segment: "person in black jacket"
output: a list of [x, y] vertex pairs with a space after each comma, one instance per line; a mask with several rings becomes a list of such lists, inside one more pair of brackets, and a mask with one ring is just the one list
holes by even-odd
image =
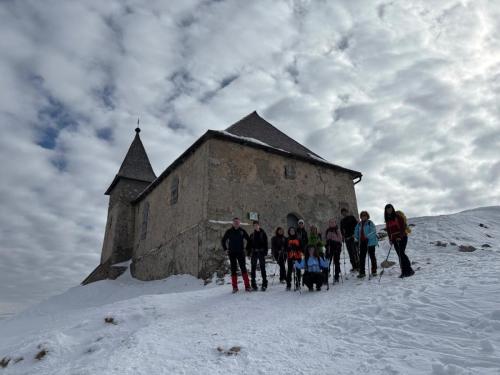
[[350, 262], [352, 267], [351, 272], [359, 271], [359, 251], [356, 243], [354, 237], [354, 231], [358, 221], [353, 215], [349, 215], [347, 208], [342, 208], [341, 212], [342, 218], [340, 225], [341, 232], [349, 255]]
[[251, 291], [246, 265], [245, 252], [245, 240], [247, 243], [247, 247], [250, 239], [246, 231], [240, 227], [240, 222], [239, 218], [233, 218], [232, 227], [226, 231], [222, 239], [222, 247], [227, 252], [230, 262], [233, 293], [238, 292], [237, 275], [237, 265], [239, 264], [246, 291]]
[[272, 237], [271, 242], [272, 255], [279, 266], [280, 274], [280, 283], [284, 284], [286, 281], [286, 270], [285, 265], [287, 257], [287, 239], [284, 235], [284, 231], [282, 227], [278, 227], [275, 232], [275, 236]]
[[267, 289], [267, 277], [265, 265], [265, 258], [268, 253], [268, 240], [267, 235], [260, 225], [258, 221], [253, 221], [254, 232], [250, 236], [249, 247], [251, 254], [251, 286], [253, 290], [257, 290], [256, 275], [257, 262], [259, 263], [262, 279], [262, 283], [261, 290], [264, 291]]
[[300, 248], [303, 253], [304, 253], [309, 241], [308, 234], [305, 228], [305, 224], [303, 219], [298, 220], [298, 227], [296, 230], [296, 235], [300, 242]]

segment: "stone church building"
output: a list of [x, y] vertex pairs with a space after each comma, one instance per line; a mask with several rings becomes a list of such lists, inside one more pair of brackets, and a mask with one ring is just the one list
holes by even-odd
[[127, 268], [119, 264], [131, 259], [130, 269], [133, 276], [141, 280], [161, 279], [173, 274], [190, 274], [200, 278], [206, 278], [223, 269], [226, 261], [220, 242], [233, 217], [240, 217], [245, 224], [257, 218], [270, 236], [277, 226], [288, 227], [297, 224], [298, 219], [303, 218], [307, 225], [316, 223], [323, 231], [329, 218], [339, 218], [340, 208], [345, 207], [357, 216], [357, 205], [354, 185], [361, 180], [362, 174], [330, 163], [294, 140], [253, 112], [223, 131], [208, 130], [157, 177], [154, 173], [139, 134], [139, 128], [118, 172], [105, 194], [109, 196], [109, 207], [100, 263], [96, 269], [84, 280], [83, 284], [107, 278], [115, 278]]

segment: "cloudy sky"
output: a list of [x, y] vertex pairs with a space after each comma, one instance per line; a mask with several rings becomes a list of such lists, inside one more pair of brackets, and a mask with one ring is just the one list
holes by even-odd
[[472, 207], [500, 204], [500, 3], [495, 0], [455, 0], [231, 1], [184, 0], [180, 1], [32, 1], [1, 1], [0, 6], [0, 207], [0, 312], [17, 310], [80, 282], [98, 264], [108, 201], [103, 193], [112, 180], [131, 141], [137, 117], [141, 117], [141, 135], [157, 174], [208, 128], [222, 129], [254, 110], [294, 138], [334, 163], [362, 171], [365, 176], [357, 188], [360, 209], [368, 209], [379, 222], [383, 205], [390, 200], [411, 216], [453, 212]]

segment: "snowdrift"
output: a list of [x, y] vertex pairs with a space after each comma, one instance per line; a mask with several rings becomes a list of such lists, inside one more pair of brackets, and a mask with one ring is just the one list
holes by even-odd
[[[0, 322], [0, 374], [121, 374], [229, 374], [234, 373], [291, 374], [500, 374], [500, 368], [500, 207], [488, 207], [446, 216], [414, 218], [408, 221], [414, 225], [407, 252], [417, 271], [412, 278], [400, 279], [398, 266], [387, 269], [380, 283], [376, 279], [360, 281], [348, 273], [342, 283], [320, 292], [285, 292], [285, 287], [271, 277], [275, 271], [275, 264], [269, 264], [270, 283], [268, 291], [232, 294], [230, 285], [207, 284], [190, 276], [176, 276], [153, 282], [139, 282], [126, 274], [114, 281], [103, 281], [86, 286], [73, 288], [9, 319]], [[377, 250], [378, 264], [383, 261], [388, 249], [387, 240]], [[392, 253], [390, 260], [398, 262], [396, 254]]]

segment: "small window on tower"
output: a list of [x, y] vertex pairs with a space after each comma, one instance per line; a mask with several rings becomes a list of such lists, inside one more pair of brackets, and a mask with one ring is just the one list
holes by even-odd
[[172, 181], [171, 188], [171, 192], [170, 201], [171, 205], [173, 205], [177, 203], [178, 199], [179, 181], [178, 177], [174, 177], [174, 178]]
[[147, 231], [149, 212], [149, 202], [146, 202], [143, 209], [143, 213], [141, 231], [141, 240], [145, 240], [147, 235]]
[[288, 179], [295, 179], [296, 174], [295, 171], [295, 166], [290, 164], [286, 165], [285, 164], [284, 175], [287, 180]]

